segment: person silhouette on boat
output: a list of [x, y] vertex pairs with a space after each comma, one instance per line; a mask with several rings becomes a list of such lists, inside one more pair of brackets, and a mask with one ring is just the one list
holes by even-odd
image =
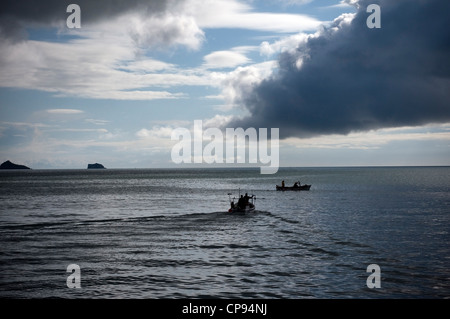
[[246, 205], [245, 200], [243, 195], [241, 195], [238, 201], [237, 206], [242, 209], [244, 209]]
[[249, 196], [247, 192], [244, 197], [244, 204], [245, 202], [244, 208], [248, 205], [250, 207], [254, 207], [253, 203], [250, 203], [250, 199], [254, 197], [254, 196], [255, 195]]
[[285, 185], [285, 181], [283, 180], [281, 184], [281, 185], [284, 189]]
[[295, 182], [293, 186], [294, 188], [298, 188], [299, 186], [299, 182]]

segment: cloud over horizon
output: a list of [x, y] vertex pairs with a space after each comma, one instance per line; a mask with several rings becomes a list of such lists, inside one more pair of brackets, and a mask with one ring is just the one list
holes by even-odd
[[[301, 39], [296, 49], [282, 52], [278, 59], [279, 66], [274, 74], [255, 84], [251, 90], [244, 90], [235, 100], [251, 114], [243, 118], [234, 118], [226, 127], [280, 127], [280, 137], [307, 137], [332, 134], [347, 134], [354, 132], [393, 127], [424, 125], [428, 123], [444, 123], [450, 121], [450, 30], [448, 26], [448, 13], [450, 9], [450, 2], [439, 0], [421, 2], [374, 0], [360, 0], [355, 15], [342, 15], [331, 24], [315, 34]], [[366, 12], [367, 5], [377, 2], [381, 8], [381, 29], [368, 29], [366, 19], [371, 14]], [[234, 86], [239, 84], [240, 78], [236, 77]], [[266, 51], [270, 49], [266, 43]]]

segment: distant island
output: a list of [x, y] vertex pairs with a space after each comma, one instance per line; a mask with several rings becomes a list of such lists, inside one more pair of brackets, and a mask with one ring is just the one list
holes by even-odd
[[91, 169], [105, 169], [105, 168], [102, 164], [96, 163], [94, 164], [88, 164], [88, 167], [86, 168]]
[[19, 165], [11, 162], [8, 160], [0, 165], [0, 169], [31, 169], [28, 167], [23, 165]]

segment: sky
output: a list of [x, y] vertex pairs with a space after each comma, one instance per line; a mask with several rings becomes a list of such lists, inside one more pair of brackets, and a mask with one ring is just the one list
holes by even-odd
[[[171, 159], [171, 150], [177, 142], [170, 137], [176, 128], [193, 129], [194, 121], [202, 120], [205, 127], [230, 128], [279, 128], [279, 154], [281, 166], [307, 167], [312, 166], [450, 165], [450, 31], [448, 27], [449, 0], [416, 1], [354, 0], [189, 0], [143, 1], [30, 0], [12, 1], [2, 1], [0, 14], [0, 162], [8, 160], [37, 169], [84, 168], [90, 163], [101, 163], [108, 168], [145, 168], [180, 167]], [[66, 10], [70, 3], [79, 4], [81, 28], [69, 28], [66, 21], [72, 13]], [[369, 4], [379, 4], [381, 28], [369, 28], [366, 21], [373, 12], [366, 12]]]

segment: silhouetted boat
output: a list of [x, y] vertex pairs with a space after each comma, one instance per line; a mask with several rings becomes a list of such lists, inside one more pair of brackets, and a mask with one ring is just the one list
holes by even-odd
[[296, 186], [288, 187], [287, 186], [283, 187], [278, 185], [276, 185], [276, 190], [279, 191], [309, 191], [311, 187], [311, 185], [309, 185], [305, 184], [305, 185]]
[[231, 193], [228, 193], [230, 202], [230, 207], [228, 211], [230, 213], [246, 213], [255, 211], [255, 208], [256, 196], [254, 195], [249, 196], [248, 202], [241, 203], [239, 200], [240, 196], [240, 194], [239, 193], [238, 201], [239, 202], [235, 203], [236, 198], [234, 196], [232, 200], [231, 199]]

